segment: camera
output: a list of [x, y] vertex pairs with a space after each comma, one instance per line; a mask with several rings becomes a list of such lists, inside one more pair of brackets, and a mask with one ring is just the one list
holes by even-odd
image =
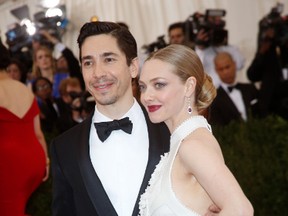
[[147, 53], [151, 53], [156, 51], [167, 46], [167, 44], [164, 38], [166, 36], [164, 35], [157, 37], [157, 40], [156, 41], [151, 43], [147, 45], [142, 46], [142, 47], [146, 52]]
[[[260, 29], [258, 42], [268, 40], [273, 41], [278, 45], [283, 45], [288, 42], [288, 15], [282, 17], [281, 15], [283, 11], [284, 7], [284, 5], [280, 3], [277, 3], [277, 5], [271, 9], [270, 13], [261, 19], [259, 23], [259, 31]], [[269, 38], [266, 36], [265, 31], [270, 28], [274, 30], [274, 36], [273, 38]]]
[[89, 113], [94, 109], [95, 103], [94, 99], [93, 98], [90, 93], [85, 91], [80, 93], [74, 92], [73, 91], [68, 94], [71, 96], [72, 100], [72, 102], [70, 106], [72, 110], [78, 111], [81, 112]]
[[20, 51], [24, 47], [32, 48], [32, 41], [35, 40], [39, 42], [43, 45], [49, 46], [50, 47], [54, 45], [46, 39], [40, 32], [42, 30], [48, 31], [51, 35], [55, 37], [61, 41], [61, 37], [64, 32], [68, 22], [67, 19], [59, 16], [50, 17], [46, 17], [44, 12], [42, 11], [34, 14], [34, 24], [36, 29], [36, 33], [32, 35], [28, 34], [27, 27], [25, 24], [21, 25], [17, 23], [13, 24], [5, 34], [6, 36], [6, 42], [9, 47], [9, 50], [13, 53]]
[[22, 47], [24, 47], [32, 43], [32, 39], [27, 32], [25, 26], [21, 26], [20, 24], [16, 23], [5, 33], [6, 37], [6, 42], [11, 52], [17, 52], [17, 51], [22, 49]]
[[[191, 41], [196, 43], [197, 45], [210, 46], [214, 46], [227, 45], [228, 43], [228, 32], [225, 28], [225, 22], [222, 18], [226, 15], [226, 11], [222, 9], [207, 9], [205, 13], [205, 15], [197, 12], [190, 16], [188, 18], [185, 22], [185, 26], [186, 38]], [[198, 39], [197, 40], [197, 35], [201, 30], [207, 33], [208, 35], [208, 40], [203, 41]]]

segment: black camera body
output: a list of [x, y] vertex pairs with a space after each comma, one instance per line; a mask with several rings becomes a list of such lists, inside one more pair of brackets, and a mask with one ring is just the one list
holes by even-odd
[[[27, 26], [16, 23], [5, 33], [6, 37], [6, 42], [9, 47], [9, 49], [12, 53], [19, 52], [23, 47], [32, 48], [32, 41], [35, 40], [39, 42], [40, 44], [45, 45], [49, 47], [53, 47], [53, 44], [46, 39], [40, 32], [42, 30], [46, 30], [52, 35], [60, 41], [61, 41], [61, 37], [65, 30], [67, 24], [67, 20], [62, 18], [58, 16], [52, 17], [45, 17], [45, 13], [44, 15], [42, 11], [34, 15], [36, 31], [35, 35], [29, 35], [27, 31]], [[61, 24], [59, 27], [59, 22]]]
[[[277, 5], [271, 9], [270, 13], [261, 19], [259, 23], [259, 39], [258, 37], [259, 42], [267, 40], [273, 41], [278, 45], [283, 45], [288, 42], [288, 15], [282, 17], [281, 14], [282, 14], [284, 5], [280, 3], [277, 3]], [[274, 37], [272, 38], [267, 38], [265, 31], [270, 28], [274, 30]]]
[[5, 33], [6, 37], [6, 42], [9, 47], [9, 50], [14, 53], [22, 49], [23, 47], [31, 45], [32, 39], [27, 32], [25, 26], [21, 26], [20, 24], [16, 23], [15, 23], [13, 27], [12, 27]]
[[[197, 44], [197, 45], [210, 46], [228, 45], [228, 32], [225, 28], [225, 21], [221, 18], [226, 15], [226, 11], [222, 9], [207, 9], [205, 13], [205, 15], [198, 13], [197, 12], [190, 16], [185, 22], [185, 27], [186, 37], [191, 41]], [[207, 33], [208, 35], [208, 40], [202, 41], [198, 39], [197, 40], [197, 35], [201, 30]]]
[[70, 92], [69, 95], [71, 96], [72, 100], [72, 104], [70, 105], [71, 109], [79, 112], [85, 111], [83, 112], [89, 113], [92, 111], [95, 106], [95, 102], [93, 98], [89, 92], [85, 91], [80, 93], [74, 92]]
[[147, 54], [148, 52], [148, 54], [156, 51], [167, 46], [167, 44], [164, 38], [166, 36], [164, 35], [160, 36], [159, 36], [156, 41], [151, 43], [147, 45], [145, 45], [142, 47], [145, 51]]

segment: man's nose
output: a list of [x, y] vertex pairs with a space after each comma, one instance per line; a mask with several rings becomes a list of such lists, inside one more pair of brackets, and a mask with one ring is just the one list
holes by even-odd
[[105, 74], [106, 74], [104, 69], [100, 63], [95, 63], [93, 66], [92, 71], [93, 69], [93, 76], [96, 77], [100, 77], [104, 75]]

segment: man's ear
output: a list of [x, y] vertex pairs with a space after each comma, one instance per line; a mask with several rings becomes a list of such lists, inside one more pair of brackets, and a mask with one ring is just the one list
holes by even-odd
[[130, 67], [129, 65], [131, 77], [134, 78], [138, 76], [139, 72], [139, 61], [138, 57], [135, 57], [131, 62]]
[[185, 95], [187, 97], [191, 97], [191, 95], [195, 92], [197, 81], [195, 77], [193, 76], [189, 77], [186, 81], [185, 85], [186, 89], [185, 92], [186, 90]]

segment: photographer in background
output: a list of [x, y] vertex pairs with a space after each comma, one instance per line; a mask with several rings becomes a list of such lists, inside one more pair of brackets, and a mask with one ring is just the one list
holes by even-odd
[[226, 14], [226, 10], [216, 9], [211, 10], [206, 10], [205, 15], [197, 12], [188, 18], [185, 24], [188, 37], [195, 43], [195, 50], [201, 60], [205, 70], [213, 79], [213, 83], [217, 88], [221, 82], [219, 77], [215, 70], [214, 65], [214, 58], [218, 52], [226, 52], [230, 53], [235, 61], [236, 65], [237, 71], [241, 70], [244, 66], [245, 60], [244, 56], [242, 55], [237, 47], [228, 44], [228, 31], [224, 29], [225, 25], [225, 21], [222, 19]]
[[186, 37], [186, 33], [185, 22], [177, 22], [169, 25], [168, 30], [169, 44], [180, 44], [185, 45], [191, 48], [194, 48], [194, 44], [193, 41]]
[[95, 105], [95, 101], [88, 101], [89, 95], [86, 91], [82, 91], [81, 85], [78, 79], [74, 77], [70, 77], [61, 81], [59, 88], [59, 90], [61, 97], [60, 99], [57, 99], [57, 103], [59, 110], [59, 132], [63, 132], [72, 127], [83, 121], [90, 112]]
[[288, 120], [288, 83], [287, 79], [288, 61], [288, 16], [284, 17], [280, 17], [283, 10], [283, 5], [277, 3], [276, 7], [273, 7], [268, 15], [259, 21], [258, 46], [255, 56], [247, 70], [248, 79], [253, 82], [260, 82], [260, 88], [259, 103], [261, 111], [261, 115], [264, 117], [270, 114], [278, 114]]

